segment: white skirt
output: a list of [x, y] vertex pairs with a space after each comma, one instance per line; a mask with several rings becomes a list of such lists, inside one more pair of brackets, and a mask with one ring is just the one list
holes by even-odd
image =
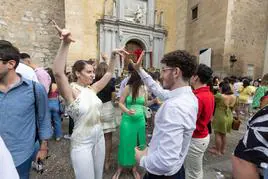
[[103, 103], [102, 109], [100, 110], [101, 114], [101, 121], [103, 129], [103, 132], [106, 133], [112, 132], [116, 131], [116, 126], [117, 128], [115, 117], [115, 109], [111, 101], [107, 101], [109, 102]]

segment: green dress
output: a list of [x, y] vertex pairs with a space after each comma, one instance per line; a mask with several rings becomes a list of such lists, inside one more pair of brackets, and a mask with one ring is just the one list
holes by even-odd
[[212, 127], [215, 132], [218, 132], [224, 134], [229, 133], [231, 130], [233, 119], [233, 114], [231, 108], [227, 106], [224, 104], [224, 100], [221, 94], [219, 93], [218, 92], [215, 96], [216, 107], [213, 121], [212, 122]]
[[255, 108], [259, 108], [260, 106], [260, 101], [261, 97], [265, 96], [264, 95], [268, 90], [268, 86], [262, 86], [258, 87], [255, 93], [253, 100], [252, 107]]
[[136, 164], [135, 155], [135, 147], [138, 146], [144, 146], [145, 148], [146, 142], [145, 126], [145, 122], [144, 107], [145, 99], [144, 97], [140, 97], [136, 98], [136, 100], [132, 105], [132, 98], [131, 96], [127, 96], [125, 103], [126, 103], [126, 107], [129, 109], [133, 109], [137, 112], [133, 115], [128, 115], [127, 113], [123, 113], [122, 118], [120, 125], [120, 139], [119, 143], [118, 160], [120, 166], [127, 167], [131, 167], [135, 165]]

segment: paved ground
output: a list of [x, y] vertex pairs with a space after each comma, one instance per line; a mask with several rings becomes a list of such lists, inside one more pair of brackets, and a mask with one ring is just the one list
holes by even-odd
[[[42, 175], [32, 171], [31, 175], [31, 179], [74, 179], [74, 174], [71, 165], [69, 155], [69, 144], [70, 146], [69, 140], [63, 139], [57, 143], [54, 139], [49, 142], [50, 153], [50, 157], [45, 161], [45, 171]], [[244, 121], [239, 131], [232, 131], [232, 133], [227, 136], [227, 142], [228, 142], [225, 155], [221, 157], [214, 156], [207, 152], [204, 158], [204, 179], [216, 179], [216, 172], [221, 171], [224, 175], [226, 179], [231, 179], [231, 164], [230, 159], [233, 151], [238, 141], [244, 133], [245, 129], [245, 123]], [[104, 179], [111, 179], [113, 174], [116, 170], [117, 164], [117, 151], [119, 131], [114, 133], [113, 141], [113, 145], [112, 166], [110, 170], [104, 173]], [[131, 179], [133, 178], [130, 172], [127, 171], [121, 175], [120, 179]], [[63, 120], [63, 129], [65, 133], [67, 133], [68, 127], [68, 120]], [[209, 147], [213, 146], [214, 142], [214, 135], [211, 135], [211, 142]], [[144, 173], [143, 169], [139, 168], [140, 173]]]

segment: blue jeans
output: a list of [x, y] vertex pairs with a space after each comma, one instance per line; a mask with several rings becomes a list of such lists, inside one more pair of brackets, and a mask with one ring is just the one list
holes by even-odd
[[19, 175], [20, 179], [29, 179], [30, 171], [31, 167], [32, 157], [29, 158], [24, 162], [18, 166], [16, 168]]
[[54, 134], [56, 138], [61, 137], [62, 137], [62, 127], [61, 123], [60, 108], [60, 104], [58, 99], [49, 99], [48, 104], [50, 112], [51, 119], [53, 124], [54, 130]]

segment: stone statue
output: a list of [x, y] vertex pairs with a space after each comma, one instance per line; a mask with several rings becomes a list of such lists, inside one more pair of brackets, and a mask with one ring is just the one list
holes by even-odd
[[135, 17], [134, 15], [134, 21], [137, 23], [143, 23], [143, 19], [144, 15], [143, 9], [138, 5], [136, 12], [134, 13]]

